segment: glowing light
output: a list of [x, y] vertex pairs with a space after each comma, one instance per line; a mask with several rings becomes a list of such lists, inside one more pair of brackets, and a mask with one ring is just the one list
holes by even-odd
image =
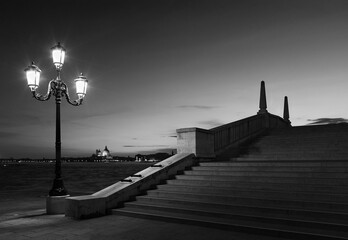
[[84, 77], [82, 73], [81, 73], [79, 77], [76, 79], [75, 80], [76, 88], [76, 92], [79, 98], [80, 99], [84, 98], [84, 97], [86, 94], [88, 82], [85, 76]]
[[59, 42], [58, 43], [56, 46], [52, 47], [52, 54], [53, 62], [57, 69], [61, 69], [64, 63], [65, 55], [65, 49], [61, 46]]
[[34, 91], [38, 88], [39, 84], [41, 70], [33, 63], [25, 69], [27, 81], [29, 87], [31, 91]]

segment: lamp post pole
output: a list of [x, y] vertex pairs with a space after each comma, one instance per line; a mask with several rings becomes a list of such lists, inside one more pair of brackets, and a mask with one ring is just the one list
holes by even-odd
[[86, 94], [87, 86], [87, 81], [86, 77], [81, 74], [75, 81], [76, 87], [76, 92], [78, 96], [78, 100], [71, 101], [69, 96], [68, 89], [67, 85], [61, 80], [60, 75], [62, 67], [64, 62], [65, 54], [65, 50], [59, 43], [52, 48], [52, 52], [53, 62], [55, 66], [57, 71], [57, 75], [56, 79], [50, 81], [48, 85], [48, 92], [44, 95], [36, 92], [37, 87], [38, 89], [41, 70], [33, 63], [25, 69], [28, 85], [31, 91], [34, 98], [40, 101], [46, 101], [50, 99], [51, 95], [55, 95], [56, 109], [56, 131], [55, 154], [55, 176], [52, 188], [49, 192], [49, 196], [64, 196], [69, 194], [64, 186], [62, 177], [61, 164], [61, 132], [60, 109], [61, 102], [63, 97], [65, 97], [68, 103], [74, 106], [78, 106], [82, 104], [83, 99]]
[[[50, 196], [52, 196], [67, 195], [68, 193], [64, 185], [61, 172], [61, 125], [60, 114], [61, 94], [61, 87], [59, 87], [57, 93], [55, 97], [56, 107], [56, 132], [55, 153], [55, 159], [56, 157], [55, 166], [55, 177], [52, 188], [49, 193]], [[57, 79], [58, 84], [59, 86], [61, 82], [60, 77], [60, 70], [58, 70]]]

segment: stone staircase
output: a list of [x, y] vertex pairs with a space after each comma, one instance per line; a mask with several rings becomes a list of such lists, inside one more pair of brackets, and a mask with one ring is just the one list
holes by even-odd
[[248, 147], [246, 154], [220, 162], [202, 162], [181, 174], [141, 196], [137, 196], [135, 201], [125, 203], [125, 208], [113, 209], [113, 214], [118, 214], [191, 224], [227, 229], [233, 231], [254, 234], [253, 237], [240, 239], [260, 239], [264, 237], [271, 239], [348, 239], [348, 124], [304, 127], [297, 127], [273, 130], [270, 134], [258, 140]]

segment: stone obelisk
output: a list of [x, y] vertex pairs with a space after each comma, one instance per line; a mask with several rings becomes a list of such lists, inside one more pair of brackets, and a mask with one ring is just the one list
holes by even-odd
[[283, 119], [287, 122], [288, 122], [290, 126], [291, 123], [289, 119], [289, 109], [288, 102], [288, 98], [286, 95], [284, 98], [284, 106]]
[[258, 112], [258, 114], [263, 114], [268, 113], [267, 108], [266, 96], [265, 83], [264, 81], [261, 81], [260, 97], [259, 108], [260, 108]]

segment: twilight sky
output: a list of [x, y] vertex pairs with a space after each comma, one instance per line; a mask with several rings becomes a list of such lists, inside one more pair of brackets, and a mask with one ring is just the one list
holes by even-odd
[[90, 156], [98, 148], [103, 149], [106, 144], [113, 155], [133, 155], [138, 152], [153, 152], [176, 148], [175, 129], [187, 127], [199, 127], [207, 129], [256, 114], [258, 110], [259, 91], [261, 79], [266, 82], [268, 112], [282, 116], [284, 95], [289, 97], [290, 119], [294, 126], [308, 124], [317, 119], [348, 118], [348, 1], [342, 0], [187, 0], [105, 1], [21, 1], [13, 0], [0, 6], [1, 51], [0, 72], [2, 87], [0, 98], [0, 158], [15, 157], [49, 158], [54, 156], [55, 128], [55, 103], [53, 98], [46, 103], [34, 100], [26, 83], [24, 70], [33, 60], [42, 70], [39, 92], [46, 93], [48, 81], [56, 76], [49, 49], [59, 41], [68, 51], [61, 78], [70, 86], [70, 95], [75, 98], [73, 81], [81, 71], [89, 79], [89, 88], [83, 105], [75, 108], [64, 101], [61, 107], [62, 129], [62, 156]]

